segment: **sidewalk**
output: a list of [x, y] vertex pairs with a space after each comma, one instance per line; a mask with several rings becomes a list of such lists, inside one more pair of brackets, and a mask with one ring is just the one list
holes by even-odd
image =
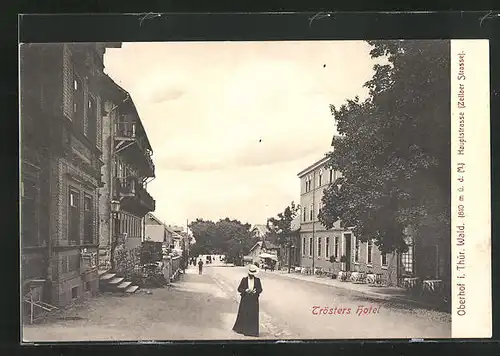
[[366, 284], [348, 282], [342, 282], [336, 279], [327, 278], [325, 277], [321, 278], [314, 276], [301, 274], [292, 272], [280, 271], [269, 272], [288, 278], [301, 280], [349, 290], [366, 295], [379, 299], [396, 301], [414, 305], [426, 308], [442, 310], [444, 306], [424, 300], [419, 299], [409, 295], [408, 294], [405, 289], [397, 287], [374, 286]]
[[85, 341], [118, 341], [183, 340], [237, 340], [254, 339], [231, 332], [232, 326], [236, 317], [237, 304], [215, 285], [211, 277], [206, 275], [198, 275], [197, 268], [193, 267], [186, 270], [186, 274], [181, 275], [180, 280], [165, 288], [143, 289], [134, 294], [126, 296], [110, 295], [104, 294], [64, 311], [43, 323], [32, 325], [24, 325], [22, 334], [24, 342]]

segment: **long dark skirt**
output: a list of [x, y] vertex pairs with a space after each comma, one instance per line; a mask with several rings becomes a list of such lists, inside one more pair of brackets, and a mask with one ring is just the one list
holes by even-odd
[[237, 316], [236, 321], [233, 327], [233, 331], [248, 336], [259, 336], [259, 301], [257, 296], [253, 295], [243, 295], [240, 302]]

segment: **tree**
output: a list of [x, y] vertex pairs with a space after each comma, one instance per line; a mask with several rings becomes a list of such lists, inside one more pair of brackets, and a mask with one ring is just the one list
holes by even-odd
[[233, 220], [226, 218], [215, 223], [211, 221], [206, 221], [202, 219], [197, 219], [190, 224], [190, 228], [196, 241], [192, 248], [193, 255], [205, 254], [222, 253], [226, 254], [227, 261], [232, 262], [236, 262], [242, 258], [244, 254], [248, 252], [251, 247], [254, 243], [254, 239], [250, 230], [251, 226], [247, 223], [243, 223], [237, 220]]
[[403, 251], [407, 249], [405, 230], [411, 226], [417, 237], [438, 239], [449, 236], [450, 210], [450, 74], [449, 41], [370, 41], [372, 58], [387, 57], [389, 64], [374, 66], [375, 74], [365, 85], [369, 90], [371, 97], [361, 102], [357, 97], [338, 108], [331, 106], [340, 136], [334, 138], [334, 150], [328, 154], [330, 167], [341, 172], [343, 177], [326, 189], [323, 199], [324, 205], [319, 214], [320, 221], [329, 229], [340, 219], [343, 228], [353, 228], [353, 233], [363, 241], [373, 238], [382, 252]]
[[269, 231], [269, 239], [276, 241], [278, 245], [282, 246], [286, 245], [289, 241], [292, 232], [291, 227], [292, 222], [297, 216], [301, 207], [297, 205], [292, 201], [290, 205], [285, 208], [283, 212], [279, 213], [276, 217], [269, 218], [267, 221], [267, 227]]

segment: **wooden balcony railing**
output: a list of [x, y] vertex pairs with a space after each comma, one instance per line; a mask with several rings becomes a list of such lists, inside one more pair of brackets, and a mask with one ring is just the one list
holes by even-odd
[[142, 185], [135, 177], [128, 177], [126, 178], [116, 178], [116, 195], [120, 197], [133, 197], [137, 199], [140, 203], [146, 207], [151, 211], [154, 211], [155, 207], [155, 201], [152, 197]]
[[153, 161], [151, 157], [151, 153], [149, 149], [146, 144], [145, 139], [139, 132], [138, 134], [137, 125], [135, 122], [120, 122], [115, 124], [115, 132], [117, 137], [122, 137], [133, 138], [136, 142], [143, 154], [145, 160], [150, 167], [153, 173], [155, 168]]

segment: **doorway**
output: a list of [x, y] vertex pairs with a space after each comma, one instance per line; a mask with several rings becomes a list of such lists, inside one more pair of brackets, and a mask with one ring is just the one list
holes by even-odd
[[344, 234], [344, 244], [345, 248], [346, 264], [346, 271], [351, 271], [351, 249], [352, 235], [351, 233], [348, 233]]

